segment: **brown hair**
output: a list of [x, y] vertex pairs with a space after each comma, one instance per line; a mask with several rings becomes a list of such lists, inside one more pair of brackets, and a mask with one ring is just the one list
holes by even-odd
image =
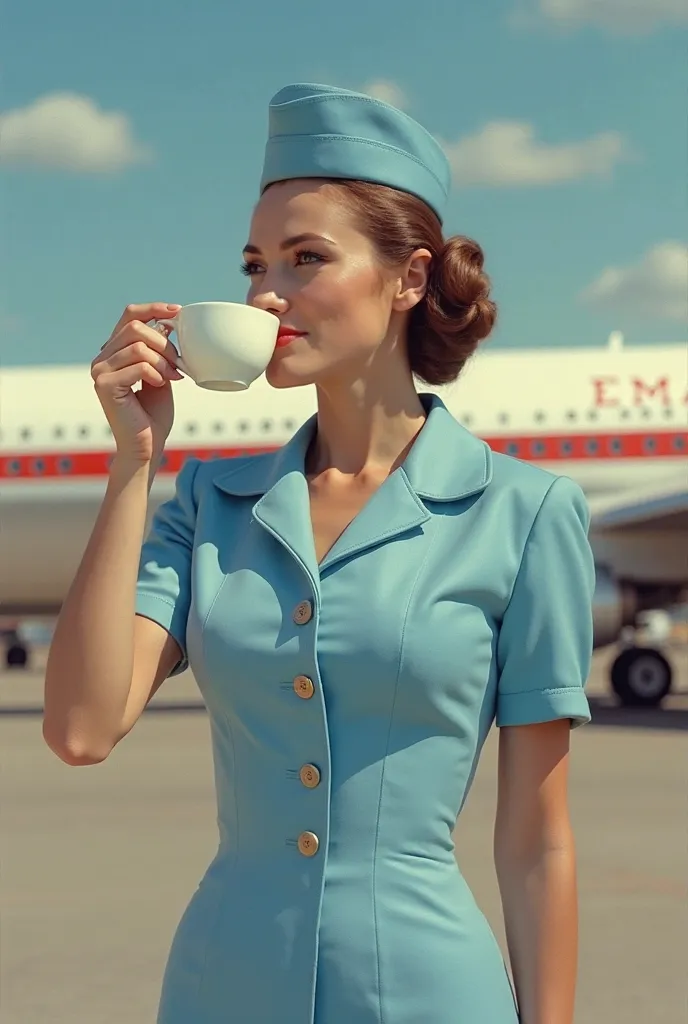
[[358, 219], [361, 230], [371, 239], [383, 262], [393, 267], [402, 264], [417, 248], [427, 248], [433, 256], [426, 295], [412, 310], [409, 318], [407, 344], [410, 367], [415, 376], [429, 385], [445, 384], [456, 379], [479, 343], [489, 335], [496, 321], [497, 307], [489, 296], [490, 280], [483, 270], [483, 252], [478, 243], [467, 237], [456, 235], [445, 239], [439, 219], [428, 205], [415, 196], [383, 185], [360, 181], [329, 179], [331, 186], [336, 189]]

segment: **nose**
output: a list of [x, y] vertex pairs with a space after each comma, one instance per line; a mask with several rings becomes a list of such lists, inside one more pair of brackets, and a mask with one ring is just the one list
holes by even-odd
[[277, 295], [276, 291], [260, 290], [260, 287], [249, 300], [249, 304], [279, 316], [285, 314], [289, 308], [289, 304], [287, 300]]

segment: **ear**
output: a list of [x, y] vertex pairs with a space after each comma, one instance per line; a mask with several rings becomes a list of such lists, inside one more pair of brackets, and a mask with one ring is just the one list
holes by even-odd
[[402, 273], [397, 279], [397, 285], [393, 300], [393, 309], [400, 312], [410, 310], [422, 300], [426, 292], [428, 285], [432, 255], [427, 249], [422, 248], [414, 251], [402, 269]]

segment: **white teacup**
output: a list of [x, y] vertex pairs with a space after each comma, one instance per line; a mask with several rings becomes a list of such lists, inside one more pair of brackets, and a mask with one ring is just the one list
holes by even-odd
[[275, 348], [280, 322], [277, 316], [264, 310], [241, 303], [212, 301], [193, 303], [181, 307], [174, 318], [160, 318], [155, 322], [176, 332], [179, 353], [178, 368], [202, 388], [218, 391], [239, 391], [247, 389], [266, 369]]

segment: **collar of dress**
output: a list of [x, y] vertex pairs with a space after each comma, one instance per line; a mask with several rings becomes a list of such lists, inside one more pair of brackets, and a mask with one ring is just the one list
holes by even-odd
[[[421, 499], [440, 502], [455, 501], [480, 493], [490, 483], [492, 476], [492, 452], [488, 445], [465, 428], [452, 416], [439, 396], [429, 393], [420, 393], [420, 398], [427, 412], [427, 418], [404, 462], [391, 476], [403, 475], [412, 491]], [[233, 496], [265, 496], [285, 477], [295, 473], [303, 476], [306, 453], [317, 424], [316, 414], [308, 418], [287, 443], [277, 451], [255, 456], [233, 459], [231, 468], [217, 475], [213, 481], [219, 489]]]

